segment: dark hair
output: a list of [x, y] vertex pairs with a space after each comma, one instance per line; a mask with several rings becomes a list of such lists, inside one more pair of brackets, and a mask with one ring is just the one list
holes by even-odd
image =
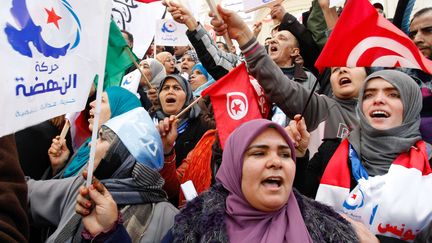
[[414, 19], [423, 15], [431, 11], [432, 11], [432, 7], [428, 7], [424, 8], [416, 12], [413, 16], [410, 22], [410, 25]]
[[128, 39], [132, 44], [134, 41], [133, 35], [129, 32], [125, 30], [121, 30], [121, 32], [126, 34]]
[[219, 41], [215, 42], [218, 44], [222, 44], [224, 48], [226, 51], [227, 52], [229, 52], [228, 45], [226, 43]]

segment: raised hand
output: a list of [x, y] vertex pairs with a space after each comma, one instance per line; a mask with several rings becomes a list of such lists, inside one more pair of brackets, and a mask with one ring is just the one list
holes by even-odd
[[158, 94], [156, 89], [154, 88], [147, 90], [147, 96], [153, 105], [157, 104], [158, 102]]
[[[75, 207], [75, 211], [83, 217], [82, 222], [85, 228], [94, 236], [102, 232], [106, 232], [113, 228], [115, 223], [118, 219], [118, 212], [117, 205], [111, 195], [101, 182], [94, 177], [93, 178], [92, 185], [88, 188], [81, 186], [77, 198], [77, 202]], [[85, 179], [87, 176], [87, 172], [82, 173]]]
[[277, 24], [281, 23], [283, 18], [286, 13], [286, 11], [283, 6], [279, 3], [277, 4], [275, 4], [271, 9], [270, 13], [271, 17]]
[[198, 25], [197, 21], [196, 20], [188, 9], [179, 3], [167, 0], [163, 0], [162, 3], [165, 6], [167, 6], [167, 11], [170, 12], [174, 20], [179, 23], [184, 24], [187, 26], [190, 31], [191, 31], [195, 30]]
[[292, 119], [289, 124], [285, 129], [292, 140], [296, 149], [296, 157], [304, 157], [308, 147], [310, 139], [310, 134], [307, 130], [307, 128], [303, 117], [300, 120], [301, 114], [296, 114], [293, 121]]
[[376, 236], [362, 223], [354, 220], [344, 214], [339, 214], [343, 217], [351, 224], [357, 234], [360, 243], [378, 243], [380, 242]]
[[60, 136], [56, 136], [52, 141], [52, 143], [49, 149], [48, 148], [48, 153], [51, 164], [53, 175], [57, 173], [59, 170], [63, 168], [68, 158], [69, 158], [70, 152], [66, 145], [66, 141], [67, 140], [63, 139], [60, 140]]
[[169, 154], [172, 150], [174, 146], [176, 139], [178, 135], [177, 130], [177, 120], [174, 115], [172, 115], [168, 118], [167, 116], [164, 120], [160, 121], [157, 127], [161, 137], [164, 149], [164, 154]]
[[261, 21], [256, 23], [253, 26], [253, 33], [255, 37], [259, 37], [258, 36], [262, 29], [262, 23]]
[[212, 24], [217, 35], [222, 36], [226, 33], [228, 33], [229, 37], [236, 40], [240, 46], [244, 45], [255, 36], [244, 21], [235, 12], [225, 9], [224, 9], [218, 4], [217, 9], [222, 19], [222, 20], [217, 19], [214, 13], [210, 13], [209, 16], [212, 17], [211, 24]]

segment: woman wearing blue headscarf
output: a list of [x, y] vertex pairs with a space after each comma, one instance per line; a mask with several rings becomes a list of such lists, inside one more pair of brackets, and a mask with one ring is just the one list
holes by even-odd
[[[143, 108], [139, 107], [114, 118], [105, 123], [99, 131], [99, 137], [96, 143], [96, 150], [94, 162], [95, 168], [94, 176], [100, 180], [104, 185], [121, 213], [126, 231], [135, 242], [159, 242], [171, 227], [178, 210], [168, 202], [166, 194], [162, 188], [164, 181], [158, 172], [163, 165], [163, 156], [161, 139], [147, 112]], [[103, 237], [103, 233], [98, 231], [101, 227], [100, 222], [92, 224], [88, 231], [82, 232], [82, 228], [88, 223], [88, 219], [81, 220], [81, 216], [77, 212], [85, 216], [89, 214], [79, 209], [76, 203], [77, 198], [85, 206], [92, 204], [85, 195], [90, 191], [90, 199], [94, 194], [94, 186], [88, 189], [83, 187], [85, 179], [81, 176], [52, 180], [39, 181], [29, 180], [28, 187], [29, 212], [35, 226], [44, 225], [48, 222], [56, 228], [46, 241], [51, 242], [81, 242], [85, 240], [100, 242], [94, 236]], [[119, 220], [119, 212], [114, 210], [114, 216]], [[111, 226], [114, 225], [105, 220], [102, 224]], [[98, 198], [103, 201], [108, 198]]]
[[[65, 141], [59, 141], [59, 137], [53, 138], [53, 142], [48, 152], [51, 163], [52, 175], [55, 175], [55, 178], [64, 178], [76, 175], [80, 172], [83, 167], [87, 162], [89, 158], [90, 149], [89, 144], [91, 140], [90, 136], [75, 153], [66, 165], [65, 164], [69, 156], [70, 152], [65, 145]], [[110, 119], [133, 109], [141, 106], [139, 99], [129, 91], [121, 87], [113, 86], [114, 87], [107, 88], [102, 97], [98, 128], [104, 123]], [[91, 111], [90, 109], [89, 128], [91, 132], [93, 129], [93, 122], [95, 111], [95, 101], [90, 103]]]
[[197, 63], [192, 69], [192, 74], [189, 80], [189, 84], [190, 83], [195, 97], [201, 96], [201, 92], [215, 82], [214, 78], [208, 73], [201, 63]]

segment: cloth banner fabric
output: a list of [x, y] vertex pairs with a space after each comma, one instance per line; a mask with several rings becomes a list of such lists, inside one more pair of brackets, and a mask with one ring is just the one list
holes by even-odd
[[137, 92], [141, 78], [141, 72], [137, 69], [133, 71], [124, 76], [123, 78], [120, 86], [128, 90], [134, 94], [138, 96], [139, 96]]
[[4, 0], [0, 12], [1, 29], [0, 34], [1, 69], [4, 83], [2, 87], [0, 97], [2, 118], [0, 122], [0, 137], [65, 113], [78, 111], [84, 108], [92, 82], [96, 75], [103, 78], [107, 46], [111, 3], [103, 0], [77, 0], [69, 2], [65, 0]]
[[222, 149], [226, 140], [233, 130], [243, 123], [250, 120], [262, 118], [258, 95], [254, 87], [251, 83], [245, 64], [243, 63], [232, 70], [226, 75], [203, 91], [202, 96], [209, 95], [213, 106], [214, 115], [219, 136]]
[[121, 30], [125, 30], [131, 33], [134, 38], [134, 43], [133, 52], [140, 58], [142, 58], [151, 44], [155, 35], [155, 31], [156, 21], [163, 17], [165, 10], [165, 6], [162, 5], [161, 1], [154, 1], [144, 0], [140, 1], [134, 0], [113, 0], [112, 12], [111, 13], [113, 19], [117, 25]]
[[[417, 234], [432, 221], [432, 196], [428, 193], [424, 193], [432, 187], [432, 173], [428, 158], [425, 141], [420, 141], [407, 152], [399, 155], [389, 168], [388, 173], [380, 176], [369, 176], [348, 141], [344, 140], [336, 151], [325, 170], [316, 196], [316, 200], [331, 206], [338, 212], [345, 214], [353, 219], [362, 222], [373, 233], [412, 242]], [[350, 192], [350, 173], [348, 161], [343, 162], [342, 158], [350, 157], [352, 174], [358, 185]]]
[[320, 73], [326, 67], [404, 67], [408, 68], [419, 69], [432, 74], [432, 61], [424, 57], [410, 38], [393, 24], [378, 13], [368, 0], [350, 0], [346, 5], [336, 25], [315, 64]]

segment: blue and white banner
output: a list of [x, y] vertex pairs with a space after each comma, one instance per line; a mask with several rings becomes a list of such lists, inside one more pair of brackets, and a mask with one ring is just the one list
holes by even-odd
[[115, 132], [120, 139], [137, 161], [153, 169], [159, 170], [163, 167], [164, 159], [162, 141], [159, 133], [148, 113], [143, 107], [139, 107], [109, 120], [104, 125], [108, 127]]
[[183, 46], [190, 45], [189, 41], [186, 34], [187, 29], [186, 25], [175, 22], [173, 19], [161, 19], [156, 22], [155, 44], [159, 45], [168, 46]]
[[138, 96], [139, 96], [137, 92], [140, 83], [141, 77], [141, 72], [137, 69], [133, 71], [124, 76], [123, 78], [120, 86], [128, 90], [134, 94]]
[[12, 133], [16, 131], [62, 114], [82, 110], [86, 102], [93, 79], [98, 74], [103, 81], [106, 54], [111, 3], [103, 0], [76, 0], [68, 2], [67, 0], [3, 0], [0, 10], [0, 67], [3, 83], [0, 93], [0, 112], [2, 116], [0, 123], [0, 136]]

